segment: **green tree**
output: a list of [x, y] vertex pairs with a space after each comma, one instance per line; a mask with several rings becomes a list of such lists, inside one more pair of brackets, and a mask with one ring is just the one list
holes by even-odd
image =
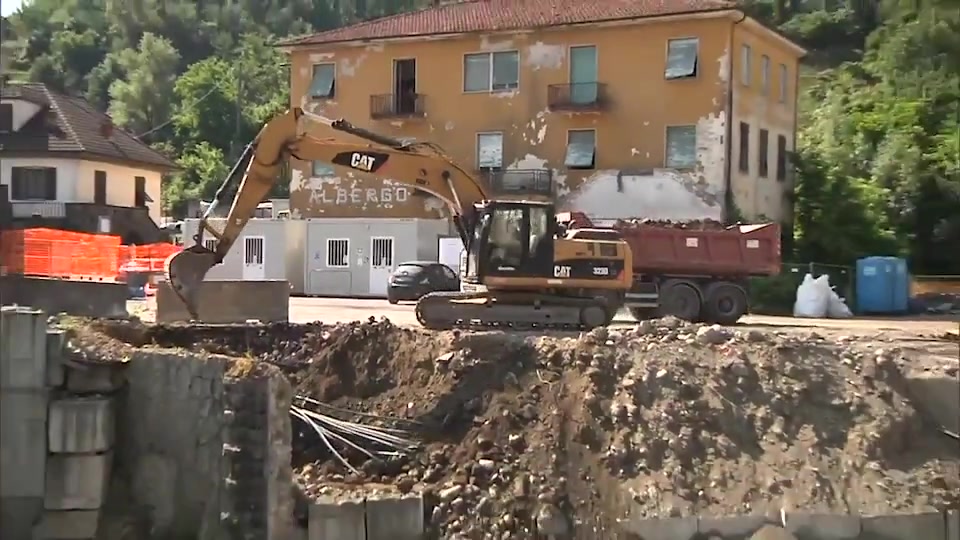
[[146, 32], [142, 37], [136, 50], [126, 49], [117, 59], [124, 74], [124, 78], [113, 82], [108, 89], [111, 99], [109, 111], [114, 120], [120, 125], [135, 133], [144, 133], [166, 122], [170, 118], [173, 108], [169, 98], [173, 93], [179, 59], [179, 54], [167, 39]]

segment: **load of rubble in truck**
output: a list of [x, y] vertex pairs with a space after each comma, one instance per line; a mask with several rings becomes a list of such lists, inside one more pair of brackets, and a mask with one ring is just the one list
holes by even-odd
[[610, 227], [596, 227], [583, 212], [558, 213], [557, 218], [569, 238], [623, 240], [631, 247], [633, 266], [633, 284], [625, 299], [625, 305], [633, 316], [639, 320], [668, 315], [672, 315], [689, 321], [733, 324], [749, 311], [749, 277], [777, 275], [781, 269], [780, 226], [776, 223], [724, 226], [720, 225], [680, 223], [672, 224], [638, 221], [618, 221]]
[[[473, 177], [448, 157], [438, 146], [427, 142], [405, 142], [357, 127], [344, 120], [331, 120], [296, 107], [268, 121], [228, 175], [200, 222], [194, 245], [167, 260], [167, 277], [174, 292], [184, 301], [193, 318], [197, 319], [196, 294], [209, 268], [221, 262], [260, 203], [279, 178], [283, 164], [291, 157], [306, 161], [322, 161], [341, 168], [399, 182], [440, 199], [452, 210], [452, 220], [468, 253], [464, 281], [477, 287], [472, 291], [430, 293], [419, 300], [415, 311], [419, 322], [429, 329], [481, 326], [573, 328], [589, 329], [611, 323], [633, 282], [630, 246], [621, 239], [580, 239], [560, 236], [553, 203], [539, 201], [491, 200], [485, 183]], [[228, 187], [239, 178], [240, 184], [222, 230], [215, 230], [207, 219], [224, 197]], [[203, 234], [214, 236], [212, 250], [204, 245]], [[364, 142], [340, 140], [346, 134]]]

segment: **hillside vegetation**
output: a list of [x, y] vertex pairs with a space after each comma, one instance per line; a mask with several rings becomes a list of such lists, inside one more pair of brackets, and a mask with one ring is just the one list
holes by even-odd
[[[744, 3], [745, 10], [811, 49], [801, 100], [802, 124], [798, 141], [793, 250], [796, 259], [846, 264], [863, 255], [884, 254], [907, 256], [914, 272], [960, 274], [960, 101], [960, 0], [846, 0], [776, 0]], [[65, 93], [84, 96], [148, 143], [176, 157], [183, 170], [165, 184], [165, 204], [176, 214], [190, 198], [210, 198], [236, 157], [264, 120], [288, 106], [286, 57], [269, 45], [277, 37], [331, 28], [363, 19], [421, 7], [425, 0], [33, 0], [9, 20], [5, 46], [22, 78], [43, 82]]]

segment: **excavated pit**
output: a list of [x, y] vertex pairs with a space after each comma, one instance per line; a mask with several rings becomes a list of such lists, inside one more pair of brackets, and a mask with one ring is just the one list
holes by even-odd
[[530, 531], [573, 531], [576, 538], [618, 538], [616, 520], [627, 512], [650, 516], [757, 514], [789, 510], [870, 514], [960, 507], [960, 452], [955, 441], [920, 415], [906, 400], [901, 363], [896, 351], [874, 351], [817, 337], [758, 331], [740, 332], [664, 319], [621, 331], [600, 329], [578, 337], [491, 333], [432, 332], [398, 327], [386, 321], [325, 326], [320, 324], [218, 327], [152, 326], [97, 321], [82, 331], [86, 340], [119, 340], [137, 347], [176, 347], [265, 361], [281, 367], [300, 395], [325, 403], [343, 419], [403, 429], [422, 444], [420, 450], [402, 458], [368, 459], [360, 452], [344, 452], [355, 472], [340, 463], [305, 424], [295, 422], [294, 467], [306, 495], [346, 496], [364, 490], [423, 491], [434, 535], [475, 537], [482, 530], [508, 534], [503, 538], [527, 538]]

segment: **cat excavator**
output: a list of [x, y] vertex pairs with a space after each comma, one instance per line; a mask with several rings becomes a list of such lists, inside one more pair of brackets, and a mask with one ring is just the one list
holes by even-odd
[[[451, 219], [465, 247], [465, 266], [461, 264], [461, 292], [434, 292], [421, 297], [416, 306], [416, 317], [424, 327], [435, 329], [486, 327], [589, 329], [610, 324], [632, 284], [632, 256], [628, 244], [621, 239], [589, 240], [567, 237], [557, 223], [552, 202], [493, 199], [484, 181], [477, 179], [448, 157], [440, 147], [428, 142], [407, 142], [367, 130], [342, 119], [334, 120], [295, 107], [267, 122], [241, 155], [202, 218], [193, 245], [170, 257], [164, 265], [167, 279], [194, 319], [198, 319], [198, 290], [208, 270], [223, 260], [257, 207], [280, 177], [287, 158], [326, 162], [346, 172], [366, 173], [402, 184], [442, 200], [451, 210]], [[222, 231], [207, 221], [236, 180], [242, 176]], [[204, 234], [213, 236], [212, 248], [204, 243]]]

